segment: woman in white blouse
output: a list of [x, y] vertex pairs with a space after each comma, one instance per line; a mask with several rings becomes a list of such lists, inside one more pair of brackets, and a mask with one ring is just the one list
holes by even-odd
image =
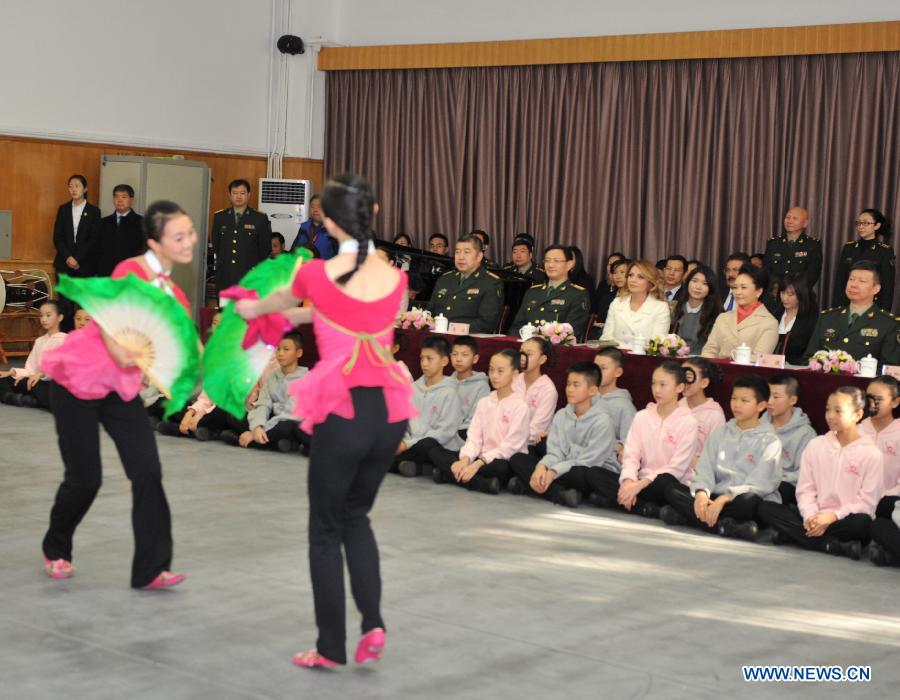
[[671, 321], [669, 305], [663, 298], [661, 284], [656, 267], [647, 260], [638, 260], [629, 264], [626, 280], [626, 293], [616, 298], [610, 305], [601, 340], [615, 340], [621, 345], [630, 345], [634, 337], [647, 339], [668, 334]]
[[778, 322], [768, 311], [759, 299], [765, 288], [765, 276], [762, 270], [750, 264], [745, 264], [740, 269], [732, 291], [737, 306], [734, 311], [726, 312], [719, 315], [701, 353], [705, 357], [726, 359], [731, 357], [732, 351], [741, 344], [751, 347], [751, 361], [755, 361], [758, 355], [772, 353], [779, 339]]

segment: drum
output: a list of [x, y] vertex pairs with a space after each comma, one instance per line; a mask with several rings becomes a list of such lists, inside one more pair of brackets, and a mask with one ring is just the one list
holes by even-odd
[[3, 283], [0, 293], [0, 311], [37, 311], [43, 302], [53, 297], [53, 283], [48, 273], [38, 269], [29, 270], [0, 270], [0, 277]]

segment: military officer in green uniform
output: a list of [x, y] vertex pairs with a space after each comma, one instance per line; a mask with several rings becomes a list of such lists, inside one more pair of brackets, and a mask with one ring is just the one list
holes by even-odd
[[216, 284], [218, 292], [238, 283], [242, 276], [258, 263], [267, 258], [271, 252], [271, 228], [268, 216], [249, 207], [250, 185], [246, 180], [238, 179], [229, 183], [229, 195], [232, 203], [231, 207], [215, 212], [212, 231], [212, 244], [216, 260]]
[[470, 333], [496, 333], [499, 324], [504, 302], [503, 285], [499, 278], [482, 265], [484, 258], [483, 245], [479, 236], [471, 234], [457, 241], [454, 256], [456, 269], [442, 275], [437, 281], [431, 298], [426, 308], [435, 316], [442, 314], [452, 323], [468, 323]]
[[877, 264], [869, 260], [861, 260], [851, 267], [845, 292], [850, 304], [822, 311], [805, 352], [807, 358], [820, 350], [842, 350], [859, 360], [870, 354], [881, 362], [892, 364], [896, 350], [897, 333], [900, 328], [894, 316], [875, 305], [874, 299], [880, 289]]
[[889, 235], [889, 231], [885, 230], [888, 223], [882, 213], [874, 209], [865, 209], [859, 214], [855, 223], [859, 238], [845, 243], [840, 254], [836, 283], [837, 297], [842, 303], [848, 303], [844, 291], [851, 266], [861, 259], [871, 260], [877, 263], [881, 282], [881, 290], [875, 298], [875, 303], [884, 310], [891, 311], [895, 276], [895, 254], [892, 247], [878, 238], [879, 235]]
[[765, 267], [772, 281], [778, 281], [788, 272], [805, 275], [810, 289], [814, 287], [820, 278], [823, 259], [821, 242], [816, 238], [807, 235], [808, 214], [805, 208], [795, 206], [789, 209], [784, 219], [785, 233], [774, 236], [767, 241], [764, 257]]
[[521, 327], [527, 323], [534, 324], [539, 321], [566, 323], [572, 325], [576, 339], [581, 340], [585, 332], [590, 312], [590, 296], [586, 289], [571, 282], [568, 277], [575, 264], [574, 252], [568, 246], [558, 245], [551, 245], [544, 252], [544, 266], [548, 279], [546, 283], [534, 285], [526, 293], [508, 333], [517, 336]]
[[503, 266], [503, 270], [520, 274], [530, 278], [537, 284], [541, 284], [547, 281], [547, 276], [544, 270], [537, 265], [533, 259], [533, 241], [528, 237], [518, 237], [514, 239], [512, 247], [512, 257], [511, 261]]

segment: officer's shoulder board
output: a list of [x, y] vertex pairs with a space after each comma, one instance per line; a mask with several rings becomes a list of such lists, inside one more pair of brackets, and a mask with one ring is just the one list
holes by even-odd
[[819, 240], [817, 237], [808, 235], [806, 237], [810, 240], [817, 242], [819, 242]]
[[854, 246], [859, 242], [855, 239], [851, 239], [844, 243], [843, 246], [846, 247], [850, 246]]
[[892, 320], [896, 320], [896, 317], [890, 312], [883, 309], [879, 307], [877, 311], [880, 316], [885, 317]]
[[581, 291], [585, 291], [587, 290], [583, 287], [574, 283], [571, 283], [571, 287], [572, 287], [577, 290]]
[[450, 276], [457, 274], [457, 270], [453, 269], [446, 272], [441, 275], [440, 278], [442, 278]]
[[499, 276], [488, 270], [487, 272], [486, 270], [487, 275], [494, 279], [499, 280], [500, 280]]
[[530, 289], [541, 288], [545, 287], [544, 286], [544, 284], [539, 283], [531, 286]]
[[892, 247], [888, 244], [882, 241], [878, 241], [878, 247], [886, 249], [892, 250]]
[[214, 212], [214, 215], [225, 212], [227, 210], [225, 209], [224, 208]]
[[823, 309], [821, 310], [820, 315], [823, 315], [839, 309], [841, 307], [831, 307], [833, 308]]

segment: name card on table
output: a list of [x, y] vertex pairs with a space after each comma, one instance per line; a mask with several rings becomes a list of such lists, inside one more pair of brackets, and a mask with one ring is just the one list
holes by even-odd
[[896, 365], [883, 365], [883, 373], [890, 376], [894, 377], [896, 379], [900, 380], [900, 366]]
[[758, 357], [757, 367], [766, 367], [780, 369], [785, 369], [785, 355], [767, 354], [760, 354]]
[[466, 323], [456, 323], [450, 322], [448, 328], [448, 333], [458, 335], [465, 335], [469, 334], [470, 325]]

